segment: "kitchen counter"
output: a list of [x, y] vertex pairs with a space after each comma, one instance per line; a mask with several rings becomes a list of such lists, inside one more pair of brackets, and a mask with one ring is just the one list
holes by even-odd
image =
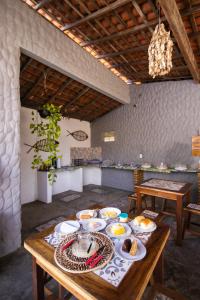
[[101, 168], [110, 169], [123, 170], [132, 171], [137, 170], [141, 170], [145, 172], [150, 172], [167, 173], [199, 173], [200, 171], [199, 169], [190, 169], [184, 170], [182, 171], [171, 168], [165, 169], [161, 169], [154, 167], [148, 168], [144, 168], [136, 166], [137, 167], [127, 166], [120, 166], [120, 167], [116, 165], [112, 165], [110, 166], [101, 166]]
[[62, 193], [71, 190], [79, 192], [83, 192], [83, 186], [91, 184], [97, 185], [101, 185], [101, 169], [99, 165], [93, 164], [89, 165], [77, 166], [64, 166], [60, 168], [52, 170], [56, 175], [56, 181], [51, 185], [48, 180], [48, 176], [49, 172], [39, 171], [37, 172], [38, 190], [38, 199], [43, 202], [48, 203], [52, 203], [52, 195]]

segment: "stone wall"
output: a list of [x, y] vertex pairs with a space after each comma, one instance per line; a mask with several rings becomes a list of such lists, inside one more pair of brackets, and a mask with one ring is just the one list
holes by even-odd
[[[192, 81], [179, 81], [172, 82], [145, 84], [138, 86], [131, 86], [131, 104], [121, 107], [97, 120], [92, 123], [92, 146], [102, 146], [103, 159], [112, 159], [116, 162], [140, 162], [139, 155], [141, 152], [144, 156], [143, 163], [144, 161], [157, 165], [163, 162], [172, 165], [176, 163], [185, 163], [193, 166], [197, 165], [198, 158], [191, 157], [191, 137], [196, 134], [200, 126], [200, 86]], [[115, 171], [103, 170], [103, 184], [133, 190], [131, 172], [123, 172]], [[116, 131], [116, 142], [107, 143], [103, 142], [102, 138], [103, 132], [110, 131]], [[191, 181], [195, 180], [192, 174]], [[155, 173], [151, 175], [155, 177]], [[176, 179], [174, 174], [173, 179]]]
[[20, 111], [19, 79], [20, 59], [20, 50], [29, 55], [67, 75], [84, 83], [89, 83], [90, 86], [122, 102], [129, 102], [129, 89], [127, 85], [111, 73], [101, 64], [96, 61], [93, 57], [55, 28], [20, 0], [1, 0], [0, 3], [0, 257], [16, 249], [20, 244], [21, 232], [21, 219], [20, 212], [21, 208], [20, 197], [20, 152], [19, 133]]

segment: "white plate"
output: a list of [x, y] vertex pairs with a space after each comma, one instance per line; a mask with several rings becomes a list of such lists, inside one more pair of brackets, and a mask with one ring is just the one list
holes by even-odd
[[[113, 219], [117, 218], [117, 217], [121, 212], [121, 210], [117, 208], [113, 207], [107, 207], [105, 208], [104, 208], [100, 210], [100, 214], [101, 218], [106, 219]], [[107, 211], [108, 213], [111, 212], [115, 213], [115, 216], [112, 217], [106, 216]]]
[[138, 261], [142, 259], [146, 256], [146, 249], [142, 242], [138, 239], [133, 237], [130, 237], [131, 241], [133, 242], [133, 240], [137, 240], [138, 244], [138, 248], [135, 256], [132, 256], [128, 253], [122, 250], [122, 246], [124, 242], [125, 239], [120, 240], [115, 243], [115, 247], [116, 251], [122, 258], [134, 261]]
[[[89, 210], [84, 210], [77, 212], [76, 217], [78, 219], [80, 219], [80, 215], [83, 214], [91, 214], [91, 218], [95, 218], [97, 215], [97, 214], [96, 210], [91, 210], [87, 209]], [[87, 220], [89, 219], [84, 219]]]
[[150, 164], [146, 163], [140, 166], [143, 167], [141, 168], [147, 169], [152, 167]]
[[69, 221], [65, 221], [60, 223], [56, 225], [54, 230], [55, 230], [56, 233], [62, 236], [64, 236], [68, 234], [76, 232], [78, 229], [79, 231], [80, 225], [78, 221], [71, 220], [67, 220]]
[[105, 228], [107, 224], [105, 220], [98, 218], [93, 218], [89, 219], [81, 220], [80, 222], [82, 225], [84, 230], [85, 230], [89, 232], [96, 232], [101, 230]]
[[[120, 223], [112, 223], [110, 224], [106, 227], [106, 231], [107, 235], [111, 237], [112, 238], [117, 238], [119, 239], [124, 238], [130, 236], [130, 235], [132, 231], [130, 227], [126, 224]], [[124, 233], [120, 235], [116, 235], [112, 233], [111, 229], [113, 225], [115, 225], [118, 224], [122, 225], [125, 229], [125, 233]]]
[[187, 169], [187, 167], [183, 167], [179, 166], [181, 167], [175, 167], [175, 170], [180, 171], [186, 171]]
[[147, 228], [145, 229], [138, 225], [136, 225], [133, 223], [133, 219], [129, 224], [130, 224], [133, 230], [141, 233], [149, 233], [155, 231], [157, 227], [156, 223], [152, 221], [153, 223], [151, 227], [149, 228]]

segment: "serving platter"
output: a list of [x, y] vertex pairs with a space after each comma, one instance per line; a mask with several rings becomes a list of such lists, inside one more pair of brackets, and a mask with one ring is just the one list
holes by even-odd
[[72, 240], [78, 240], [78, 237], [79, 233], [77, 233], [69, 234], [58, 246], [55, 251], [54, 256], [55, 261], [58, 266], [63, 270], [67, 272], [74, 273], [84, 273], [99, 269], [99, 268], [103, 268], [111, 259], [113, 255], [114, 251], [114, 247], [113, 243], [110, 238], [105, 235], [105, 234], [98, 232], [93, 232], [89, 234], [95, 243], [96, 243], [95, 248], [99, 249], [104, 246], [104, 249], [97, 255], [102, 255], [103, 257], [96, 265], [96, 266], [92, 268], [88, 265], [86, 265], [86, 260], [87, 262], [88, 257], [79, 257], [73, 254], [74, 253], [72, 246], [73, 244], [63, 251], [64, 244], [65, 245]]

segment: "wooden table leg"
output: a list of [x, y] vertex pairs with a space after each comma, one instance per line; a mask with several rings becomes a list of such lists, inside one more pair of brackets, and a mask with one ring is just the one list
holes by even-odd
[[42, 268], [36, 263], [36, 260], [34, 256], [32, 259], [32, 280], [33, 296], [33, 300], [44, 300], [44, 272]]
[[154, 212], [155, 210], [155, 196], [151, 196], [151, 207]]
[[177, 231], [176, 244], [180, 246], [181, 246], [182, 242], [182, 237], [183, 221], [183, 197], [181, 196], [177, 196], [176, 205], [176, 219]]
[[159, 283], [159, 284], [163, 284], [164, 280], [164, 256], [163, 252], [162, 252], [157, 263], [153, 273], [153, 278], [154, 284]]
[[142, 211], [142, 198], [141, 194], [138, 190], [136, 191], [137, 195], [136, 206], [136, 210], [137, 214], [140, 214]]

